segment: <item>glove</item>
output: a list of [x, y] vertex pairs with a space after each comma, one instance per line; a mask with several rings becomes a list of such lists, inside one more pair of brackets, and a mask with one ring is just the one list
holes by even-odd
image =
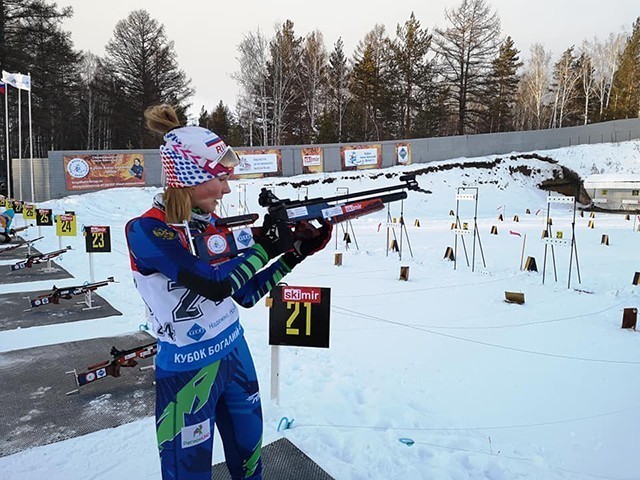
[[306, 221], [302, 221], [297, 224], [293, 234], [294, 238], [293, 246], [294, 252], [300, 261], [323, 249], [328, 243], [332, 235], [333, 226], [328, 220], [319, 220], [321, 224], [321, 228], [316, 228]]
[[15, 235], [15, 231], [12, 227], [9, 231], [10, 236], [11, 235]]
[[285, 222], [280, 222], [274, 223], [271, 216], [265, 213], [264, 222], [256, 239], [254, 234], [254, 240], [263, 247], [270, 259], [274, 258], [284, 253], [293, 249], [293, 236], [291, 230]]

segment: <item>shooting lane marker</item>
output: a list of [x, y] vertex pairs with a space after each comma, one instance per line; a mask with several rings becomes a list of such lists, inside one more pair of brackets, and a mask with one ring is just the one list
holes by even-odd
[[505, 302], [508, 303], [524, 304], [525, 300], [524, 293], [520, 292], [515, 292], [505, 291]]
[[601, 245], [609, 246], [609, 237], [607, 234], [603, 234], [601, 240]]
[[409, 266], [401, 266], [400, 269], [400, 273], [399, 280], [404, 281], [408, 281], [409, 279]]
[[524, 269], [527, 271], [533, 271], [538, 272], [536, 261], [534, 257], [529, 256], [526, 260]]
[[625, 329], [632, 328], [635, 332], [637, 321], [637, 308], [624, 308], [622, 324], [621, 328]]
[[491, 227], [491, 229], [490, 234], [494, 235], [498, 235], [497, 225], [496, 227], [495, 225]]

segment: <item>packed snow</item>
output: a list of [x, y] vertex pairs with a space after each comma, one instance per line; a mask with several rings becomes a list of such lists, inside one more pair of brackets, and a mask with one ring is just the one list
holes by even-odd
[[[263, 397], [265, 445], [285, 436], [336, 479], [439, 479], [443, 480], [640, 479], [638, 432], [640, 417], [640, 332], [621, 328], [623, 308], [639, 308], [639, 286], [633, 285], [634, 272], [640, 271], [640, 223], [636, 215], [597, 213], [595, 218], [577, 216], [575, 231], [577, 256], [570, 258], [570, 247], [554, 246], [556, 281], [550, 246], [543, 280], [545, 245], [542, 240], [548, 193], [537, 187], [557, 167], [542, 160], [520, 158], [513, 154], [489, 170], [474, 164], [495, 160], [496, 156], [364, 171], [308, 175], [290, 178], [233, 181], [224, 205], [227, 216], [239, 213], [244, 189], [250, 212], [263, 212], [256, 201], [260, 187], [272, 184], [279, 198], [334, 196], [338, 187], [348, 187], [352, 192], [398, 184], [398, 175], [436, 165], [464, 165], [416, 176], [421, 187], [433, 193], [410, 192], [406, 201], [352, 222], [355, 241], [346, 248], [340, 225], [330, 246], [301, 264], [284, 280], [290, 285], [331, 287], [332, 295], [330, 349], [281, 347], [280, 404], [270, 401], [270, 347], [268, 343], [268, 310], [263, 302], [240, 314], [257, 368]], [[72, 196], [38, 205], [59, 212], [74, 210], [83, 225], [111, 225], [113, 253], [94, 255], [95, 280], [113, 276], [119, 281], [99, 291], [123, 316], [0, 332], [0, 352], [132, 332], [146, 322], [143, 302], [134, 292], [123, 231], [126, 221], [146, 210], [158, 188], [129, 188]], [[161, 478], [152, 418], [0, 458], [0, 477], [11, 480], [66, 479]], [[577, 172], [583, 178], [595, 173], [640, 174], [640, 140], [535, 152]], [[445, 248], [455, 246], [450, 210], [455, 210], [458, 187], [478, 187], [477, 240], [464, 236], [470, 264], [475, 249], [475, 265], [467, 265], [460, 235], [457, 241], [457, 263], [444, 259]], [[90, 278], [82, 236], [76, 237], [60, 263], [76, 277], [65, 281], [70, 285]], [[386, 248], [388, 215], [397, 221], [402, 213], [405, 223], [402, 257]], [[551, 205], [552, 228], [571, 238], [572, 203]], [[0, 293], [51, 288], [51, 282], [0, 285]], [[474, 228], [474, 201], [459, 201], [459, 218]], [[524, 305], [505, 303], [505, 291], [525, 293]], [[51, 233], [36, 246], [42, 250], [58, 248], [59, 240]], [[523, 257], [535, 257], [539, 273], [520, 270]], [[215, 438], [214, 464], [224, 459], [219, 438]], [[277, 431], [281, 418], [295, 419], [290, 429]], [[400, 266], [409, 266], [409, 281], [399, 281]], [[335, 246], [343, 255], [343, 266], [334, 266]], [[610, 245], [601, 245], [602, 234], [609, 235]], [[87, 400], [108, 404], [108, 396]], [[300, 190], [290, 182], [310, 182]], [[490, 235], [491, 226], [497, 226], [498, 235]], [[516, 167], [528, 166], [529, 176]], [[31, 228], [27, 237], [39, 234]]]

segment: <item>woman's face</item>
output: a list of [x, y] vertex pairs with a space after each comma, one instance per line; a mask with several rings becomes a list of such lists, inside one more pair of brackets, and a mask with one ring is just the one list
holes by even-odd
[[201, 184], [195, 186], [191, 197], [192, 206], [198, 208], [206, 213], [213, 213], [220, 199], [225, 195], [231, 191], [228, 182], [228, 176], [214, 178]]

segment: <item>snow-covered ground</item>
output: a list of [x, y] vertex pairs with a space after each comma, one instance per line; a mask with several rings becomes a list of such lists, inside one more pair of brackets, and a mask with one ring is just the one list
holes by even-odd
[[[386, 210], [352, 222], [359, 248], [337, 243], [344, 256], [342, 267], [333, 266], [334, 244], [306, 261], [285, 279], [291, 285], [332, 287], [331, 349], [282, 348], [281, 357], [281, 394], [279, 406], [270, 401], [270, 348], [268, 344], [268, 311], [263, 303], [240, 314], [257, 367], [263, 395], [266, 444], [285, 435], [337, 480], [392, 479], [640, 479], [638, 432], [640, 417], [640, 333], [620, 329], [623, 308], [639, 307], [639, 287], [632, 284], [634, 273], [640, 270], [640, 236], [638, 219], [617, 214], [578, 217], [575, 229], [581, 284], [574, 259], [569, 289], [569, 247], [554, 247], [558, 281], [554, 281], [550, 249], [544, 285], [542, 279], [544, 248], [541, 238], [548, 195], [535, 186], [554, 168], [548, 162], [505, 157], [494, 169], [458, 168], [417, 176], [421, 187], [433, 191], [431, 195], [411, 192], [403, 206], [408, 236], [403, 239], [403, 258], [386, 250]], [[134, 292], [122, 229], [128, 219], [146, 210], [157, 188], [111, 190], [46, 202], [43, 206], [61, 212], [74, 209], [81, 223], [112, 226], [113, 254], [95, 256], [95, 279], [114, 276], [118, 282], [99, 291], [125, 316], [0, 332], [0, 351], [134, 332], [145, 320], [143, 303]], [[152, 418], [0, 458], [1, 479], [68, 479], [160, 478]], [[238, 182], [246, 185], [249, 210], [260, 213], [256, 194], [265, 183], [275, 184], [278, 197], [298, 198], [299, 192], [285, 182], [336, 177], [336, 182], [309, 184], [308, 197], [335, 196], [337, 187], [349, 187], [351, 192], [399, 183], [375, 171], [234, 182], [225, 205], [229, 216], [238, 213]], [[593, 173], [640, 174], [640, 141], [534, 152], [577, 171], [584, 178]], [[476, 244], [475, 273], [466, 263], [459, 238], [457, 267], [442, 258], [447, 247], [455, 245], [448, 211], [456, 209], [456, 188], [462, 186], [478, 186], [478, 225], [481, 244]], [[64, 255], [62, 265], [76, 277], [67, 284], [90, 279], [81, 236], [68, 242], [76, 249]], [[553, 229], [571, 235], [572, 205], [557, 204], [552, 207]], [[0, 293], [49, 288], [51, 283], [0, 285]], [[525, 233], [525, 256], [535, 256], [540, 273], [519, 270]], [[473, 227], [474, 202], [460, 202], [460, 218]], [[524, 292], [525, 305], [504, 303], [504, 291]], [[37, 245], [40, 249], [57, 248], [59, 240], [51, 234]], [[293, 429], [277, 432], [278, 423], [282, 417], [294, 418]], [[384, 170], [394, 174], [425, 168], [425, 164]], [[410, 266], [409, 282], [398, 281], [400, 266]], [[489, 157], [437, 163], [469, 163], [495, 159]], [[401, 203], [391, 204], [391, 217], [400, 217]], [[224, 459], [218, 438], [213, 461]], [[532, 177], [517, 172], [518, 165], [532, 168]], [[601, 245], [601, 234], [609, 234], [610, 246]], [[400, 442], [400, 437], [414, 440], [412, 447]], [[472, 237], [464, 238], [471, 257]], [[588, 220], [595, 220], [595, 229], [587, 228]], [[495, 224], [499, 235], [488, 234]]]

